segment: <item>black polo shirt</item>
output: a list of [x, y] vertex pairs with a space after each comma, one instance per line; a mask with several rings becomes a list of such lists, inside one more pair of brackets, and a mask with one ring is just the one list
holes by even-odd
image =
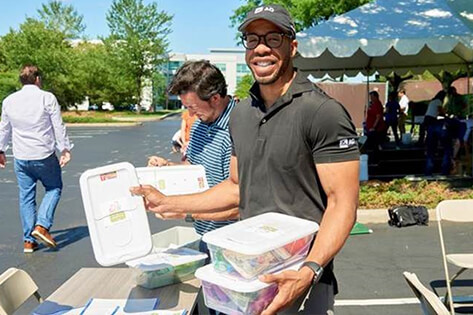
[[232, 139], [233, 155], [237, 156], [240, 193], [240, 215], [242, 219], [268, 212], [278, 212], [314, 221], [320, 222], [327, 203], [327, 200], [314, 164], [342, 162], [359, 159], [356, 131], [349, 115], [343, 106], [328, 96], [299, 72], [286, 93], [282, 96], [267, 111], [260, 97], [259, 86], [256, 82], [250, 90], [251, 96], [234, 108], [230, 120], [230, 132]]

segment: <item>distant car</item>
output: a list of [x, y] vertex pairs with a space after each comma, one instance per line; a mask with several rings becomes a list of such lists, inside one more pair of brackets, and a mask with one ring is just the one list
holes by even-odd
[[89, 104], [88, 110], [90, 110], [95, 111], [99, 109], [98, 105], [94, 104], [90, 105]]
[[138, 108], [137, 104], [130, 104], [129, 106], [129, 110], [135, 112], [136, 112]]
[[114, 106], [110, 103], [108, 102], [104, 102], [102, 106], [102, 109], [105, 110], [112, 111], [114, 110]]

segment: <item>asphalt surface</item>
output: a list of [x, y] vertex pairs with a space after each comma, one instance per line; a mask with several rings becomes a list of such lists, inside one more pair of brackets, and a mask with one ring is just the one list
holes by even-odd
[[[62, 197], [56, 213], [52, 234], [58, 242], [58, 248], [54, 250], [44, 247], [32, 254], [22, 254], [22, 233], [18, 210], [18, 202], [16, 181], [12, 165], [12, 157], [9, 157], [6, 169], [0, 171], [0, 273], [13, 266], [26, 270], [39, 286], [41, 295], [46, 298], [64, 282], [82, 267], [100, 267], [94, 259], [79, 189], [79, 176], [87, 169], [118, 162], [127, 161], [138, 167], [146, 165], [146, 157], [155, 154], [175, 160], [180, 157], [171, 153], [170, 138], [179, 127], [180, 121], [176, 117], [162, 121], [145, 123], [141, 126], [133, 127], [69, 128], [69, 135], [75, 146], [72, 153], [72, 161], [63, 171], [64, 188]], [[420, 304], [415, 304], [414, 296], [404, 281], [401, 273], [405, 270], [416, 273], [424, 284], [443, 278], [443, 271], [437, 226], [437, 222], [431, 222], [430, 226], [425, 227], [393, 228], [385, 224], [370, 224], [373, 234], [352, 236], [336, 259], [335, 268], [339, 281], [340, 293], [337, 297], [336, 314], [422, 314]], [[461, 224], [446, 224], [445, 233], [449, 235], [448, 244], [456, 251], [472, 252], [473, 229], [471, 225]], [[181, 221], [162, 221], [149, 214], [151, 231], [155, 233], [175, 225], [188, 225]], [[16, 314], [27, 314], [37, 305], [34, 300], [30, 300]], [[394, 301], [385, 299], [409, 298], [407, 305], [391, 305]], [[373, 299], [386, 305], [374, 305], [362, 306], [358, 304], [375, 304], [367, 299]], [[473, 278], [473, 273], [467, 273], [465, 277]], [[472, 294], [473, 290], [465, 290], [465, 294]], [[38, 195], [38, 201], [41, 196], [41, 191]]]

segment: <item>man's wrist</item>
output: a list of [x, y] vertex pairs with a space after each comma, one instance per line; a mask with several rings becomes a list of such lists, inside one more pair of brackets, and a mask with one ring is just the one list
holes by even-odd
[[321, 278], [324, 270], [322, 266], [319, 264], [315, 262], [311, 261], [305, 261], [302, 265], [299, 270], [305, 270], [310, 276], [311, 274], [311, 282], [313, 285], [320, 281]]
[[191, 213], [187, 213], [185, 217], [185, 222], [195, 222], [195, 220], [192, 215]]

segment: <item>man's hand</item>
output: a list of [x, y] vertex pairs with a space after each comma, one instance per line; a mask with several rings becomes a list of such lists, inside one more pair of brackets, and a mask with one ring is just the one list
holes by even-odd
[[160, 211], [159, 207], [163, 201], [167, 197], [152, 186], [148, 185], [143, 185], [130, 188], [130, 192], [135, 195], [143, 197], [146, 209], [151, 211], [160, 213], [164, 211]]
[[278, 286], [278, 293], [270, 305], [263, 311], [261, 315], [270, 315], [275, 314], [288, 307], [303, 294], [305, 293], [312, 283], [313, 275], [313, 271], [308, 268], [303, 268], [298, 271], [291, 270], [282, 272], [278, 274], [269, 274], [258, 277], [262, 282], [270, 283], [275, 282]]
[[64, 150], [61, 155], [60, 158], [59, 163], [61, 168], [65, 166], [71, 160], [71, 156], [70, 151], [66, 150]]
[[166, 212], [164, 213], [155, 213], [156, 218], [163, 220], [181, 220], [185, 219], [186, 215], [185, 213]]
[[148, 158], [148, 162], [147, 166], [149, 167], [153, 167], [158, 166], [158, 167], [163, 166], [169, 166], [170, 164], [171, 163], [167, 160], [161, 157], [155, 156], [151, 156]]
[[1, 153], [0, 154], [0, 168], [5, 168], [6, 164], [6, 156], [4, 152], [3, 152]]

